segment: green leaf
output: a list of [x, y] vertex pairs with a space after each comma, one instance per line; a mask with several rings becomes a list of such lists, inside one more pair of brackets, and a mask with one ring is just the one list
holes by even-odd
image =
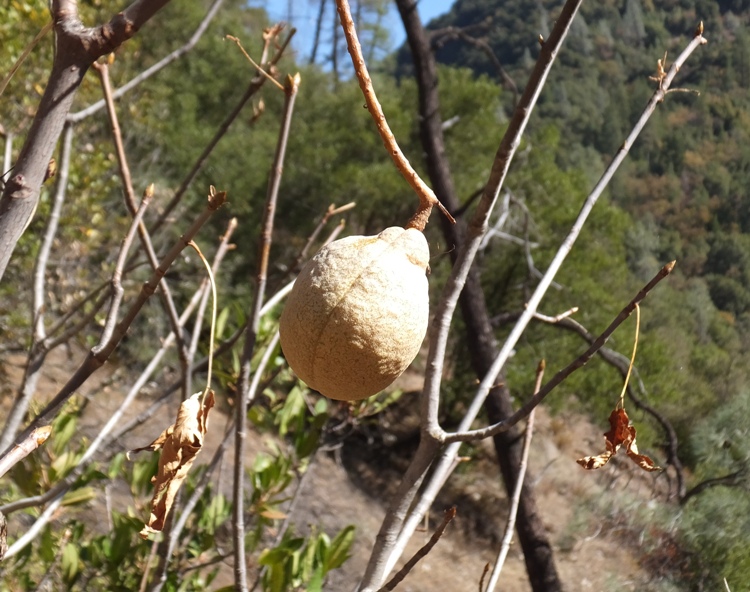
[[55, 455], [60, 455], [76, 432], [78, 416], [70, 413], [65, 413], [53, 422], [52, 441], [52, 450]]
[[229, 314], [230, 308], [225, 306], [220, 312], [217, 317], [215, 332], [215, 336], [217, 340], [221, 340], [222, 336], [223, 336]]
[[299, 387], [294, 387], [289, 394], [282, 409], [277, 416], [277, 422], [279, 426], [279, 434], [284, 437], [288, 432], [292, 423], [303, 418], [306, 411], [306, 407], [302, 391]]
[[39, 550], [39, 554], [42, 560], [47, 563], [51, 563], [54, 559], [57, 553], [58, 543], [53, 537], [51, 528], [47, 525], [44, 529], [40, 538]]
[[107, 474], [110, 479], [113, 479], [121, 474], [122, 467], [126, 457], [124, 453], [120, 452], [115, 455], [111, 461], [107, 470]]
[[354, 539], [355, 530], [355, 526], [349, 525], [340, 532], [338, 534], [331, 543], [329, 551], [325, 561], [325, 570], [326, 572], [339, 567], [351, 556], [349, 552]]
[[91, 500], [96, 496], [95, 489], [92, 487], [84, 487], [70, 491], [63, 496], [62, 505], [69, 506], [84, 503]]
[[309, 581], [307, 585], [306, 592], [322, 592], [324, 573], [323, 567], [319, 565], [316, 569]]
[[62, 553], [61, 568], [64, 581], [69, 584], [72, 584], [76, 578], [79, 572], [79, 556], [78, 547], [71, 543], [66, 543]]

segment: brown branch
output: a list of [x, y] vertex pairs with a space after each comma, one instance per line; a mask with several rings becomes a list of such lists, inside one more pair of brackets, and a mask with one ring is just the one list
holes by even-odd
[[744, 467], [737, 471], [721, 477], [707, 479], [701, 482], [686, 492], [684, 496], [680, 500], [680, 505], [684, 505], [692, 498], [702, 493], [706, 490], [717, 486], [736, 487], [747, 482], [747, 469]]
[[245, 547], [244, 501], [244, 470], [246, 426], [251, 363], [260, 327], [260, 321], [267, 279], [267, 275], [276, 205], [282, 174], [294, 106], [300, 83], [300, 75], [288, 76], [285, 82], [285, 102], [282, 122], [274, 160], [270, 174], [260, 240], [255, 292], [248, 326], [245, 335], [245, 341], [241, 358], [240, 374], [237, 386], [237, 398], [235, 410], [235, 451], [233, 477], [233, 529], [235, 590], [247, 592], [247, 573]]
[[349, 5], [347, 0], [336, 0], [337, 9], [346, 39], [348, 48], [359, 84], [364, 96], [367, 107], [375, 123], [384, 145], [399, 171], [419, 197], [420, 203], [418, 211], [408, 223], [406, 227], [424, 230], [433, 206], [437, 206], [448, 219], [455, 223], [454, 219], [447, 210], [439, 201], [432, 190], [421, 178], [411, 165], [399, 146], [388, 124], [381, 106], [375, 93], [371, 78], [367, 69], [355, 28]]
[[41, 185], [47, 171], [47, 167], [76, 93], [88, 68], [101, 56], [111, 52], [135, 34], [168, 0], [137, 0], [105, 24], [92, 28], [85, 28], [79, 19], [76, 1], [72, 0], [52, 0], [52, 12], [56, 36], [55, 58], [45, 90], [25, 142], [15, 166], [14, 173], [7, 182], [0, 199], [0, 279], [4, 273], [18, 240], [32, 217], [38, 203]]
[[552, 390], [558, 386], [575, 371], [583, 367], [604, 345], [612, 334], [631, 314], [657, 284], [669, 275], [674, 268], [675, 260], [664, 266], [651, 281], [642, 288], [638, 293], [622, 310], [606, 329], [602, 332], [588, 349], [565, 368], [559, 372], [508, 419], [482, 429], [446, 434], [442, 439], [442, 443], [465, 442], [491, 437], [512, 427], [531, 412]]
[[480, 577], [479, 586], [478, 585], [479, 592], [485, 592], [484, 580], [490, 569], [490, 565], [489, 563], [485, 563], [482, 573]]
[[[122, 416], [150, 378], [175, 339], [172, 331], [166, 338], [161, 341], [161, 346], [135, 381], [118, 407], [90, 444], [79, 460], [75, 468], [49, 490], [43, 494], [11, 502], [0, 507], [2, 512], [9, 513], [25, 508], [45, 504], [62, 494], [66, 493], [82, 473], [97, 450], [121, 439], [122, 435], [151, 416], [142, 414], [137, 417], [143, 421], [128, 424], [110, 437], [109, 435], [115, 426], [121, 426]], [[229, 241], [235, 225], [230, 221], [226, 232], [222, 238], [214, 258], [212, 269], [216, 274], [230, 246]], [[184, 325], [201, 299], [202, 294], [208, 290], [207, 279], [194, 293], [180, 318], [180, 327]], [[173, 390], [178, 390], [181, 382], [177, 382]], [[174, 392], [170, 390], [164, 400]]]
[[[466, 232], [458, 225], [452, 234], [459, 249], [431, 326], [430, 344], [424, 388], [419, 401], [422, 432], [420, 446], [389, 507], [377, 536], [361, 585], [363, 592], [379, 586], [401, 553], [419, 521], [452, 471], [459, 445], [449, 446], [437, 460], [428, 483], [421, 493], [418, 501], [414, 501], [419, 483], [432, 463], [423, 457], [431, 452], [426, 442], [442, 432], [438, 420], [440, 388], [452, 317], [462, 291], [467, 295], [464, 299], [464, 320], [472, 326], [477, 338], [468, 345], [477, 369], [492, 368], [490, 360], [496, 349], [487, 317], [478, 274], [472, 265], [502, 180], [491, 174], [481, 200], [489, 193], [492, 197], [491, 203], [479, 206]], [[436, 66], [413, 0], [396, 0], [414, 58], [420, 92], [420, 129], [431, 175], [436, 188], [440, 187], [441, 199], [456, 198], [444, 150], [439, 113]], [[554, 60], [582, 0], [567, 0], [553, 29], [553, 33], [543, 48], [498, 152], [509, 159], [513, 156]], [[538, 568], [530, 578], [540, 585], [559, 587], [559, 580], [548, 553], [544, 553], [546, 538], [536, 522], [530, 503], [524, 513], [529, 535], [525, 540]], [[511, 415], [512, 407], [507, 394], [493, 388], [493, 405], [488, 409], [501, 418]], [[484, 404], [486, 396], [496, 381], [496, 375], [487, 383], [488, 389], [476, 398], [462, 423], [462, 429], [468, 429]], [[501, 443], [497, 447], [501, 464], [509, 467], [507, 474], [513, 474], [515, 453], [510, 445]], [[435, 440], [433, 454], [440, 448]], [[497, 183], [490, 193], [489, 184]], [[532, 546], [543, 555], [533, 551]]]
[[32, 304], [33, 329], [23, 379], [17, 390], [17, 394], [12, 409], [8, 412], [6, 421], [0, 436], [0, 451], [5, 450], [13, 440], [27, 410], [36, 388], [40, 371], [46, 356], [50, 349], [46, 344], [45, 321], [45, 279], [51, 250], [58, 228], [68, 180], [73, 132], [72, 126], [66, 126], [64, 133], [60, 157], [61, 164], [52, 207], [39, 251], [35, 262]]
[[489, 43], [484, 39], [471, 36], [466, 28], [450, 26], [433, 32], [430, 38], [432, 44], [438, 49], [446, 40], [454, 39], [458, 39], [481, 50], [487, 57], [496, 71], [499, 78], [504, 82], [506, 87], [513, 93], [513, 105], [517, 103], [519, 94], [519, 90], [515, 82], [505, 69]]
[[309, 236], [307, 241], [291, 268], [296, 273], [299, 269], [302, 263], [307, 259], [310, 248], [315, 241], [322, 230], [330, 219], [334, 216], [354, 208], [356, 204], [355, 202], [351, 202], [337, 208], [334, 204], [330, 204], [327, 210], [310, 236]]
[[[153, 184], [144, 193], [142, 203], [133, 218], [129, 229], [123, 241], [112, 277], [111, 282], [111, 290], [112, 298], [100, 340], [100, 344], [105, 344], [110, 341], [114, 332], [117, 322], [117, 318], [121, 302], [124, 295], [124, 290], [121, 283], [122, 274], [129, 249], [133, 241], [146, 209], [153, 197]], [[96, 347], [92, 351], [96, 351]]]
[[8, 84], [33, 49], [38, 43], [53, 27], [53, 21], [50, 20], [47, 24], [45, 24], [30, 43], [22, 50], [21, 54], [0, 83], [0, 96], [2, 95]]
[[[96, 63], [92, 65], [99, 75], [107, 109], [107, 113], [116, 150], [120, 175], [123, 186], [126, 205], [132, 216], [136, 210], [135, 192], [133, 188], [131, 173], [124, 147], [121, 131], [114, 103], [107, 64]], [[188, 382], [188, 357], [187, 348], [180, 330], [177, 310], [169, 286], [163, 278], [158, 285], [160, 300], [174, 334], [182, 370], [183, 382], [183, 398], [189, 397]], [[143, 222], [139, 222], [137, 228], [139, 237], [152, 269], [157, 269], [159, 262], [150, 235]], [[153, 186], [146, 190], [153, 192]]]
[[[215, 0], [191, 37], [184, 45], [170, 53], [155, 64], [142, 72], [112, 93], [112, 98], [116, 100], [155, 74], [193, 49], [222, 5], [224, 0]], [[73, 123], [79, 122], [104, 108], [106, 104], [103, 98], [79, 112], [68, 114], [67, 121]]]
[[443, 520], [433, 534], [428, 542], [421, 548], [414, 555], [392, 579], [381, 588], [378, 592], [388, 592], [394, 590], [398, 585], [415, 566], [422, 559], [429, 553], [442, 536], [448, 524], [455, 518], [457, 511], [456, 506], [453, 506], [445, 511]]

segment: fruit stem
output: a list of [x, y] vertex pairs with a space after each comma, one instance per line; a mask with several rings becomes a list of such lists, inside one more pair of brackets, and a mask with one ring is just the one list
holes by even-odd
[[454, 224], [455, 220], [437, 198], [432, 190], [421, 178], [411, 165], [400, 148], [388, 124], [381, 106], [377, 98], [363, 55], [360, 43], [357, 36], [348, 1], [344, 0], [336, 0], [337, 8], [357, 78], [365, 99], [366, 105], [376, 125], [384, 145], [401, 174], [417, 194], [420, 200], [420, 204], [417, 211], [407, 224], [406, 228], [415, 228], [423, 232], [433, 206], [437, 205], [443, 214]]

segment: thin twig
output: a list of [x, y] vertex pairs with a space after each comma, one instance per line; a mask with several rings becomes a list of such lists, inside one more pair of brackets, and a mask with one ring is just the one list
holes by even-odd
[[[198, 344], [203, 322], [203, 318], [207, 304], [209, 295], [209, 291], [205, 290], [198, 307], [191, 342], [188, 351], [188, 363], [187, 382], [189, 386], [187, 392], [192, 392], [190, 385], [192, 381], [194, 358], [197, 351]], [[224, 255], [230, 247], [229, 240], [236, 229], [238, 224], [238, 219], [233, 217], [229, 222], [226, 232], [222, 237], [215, 258], [213, 266], [209, 269], [209, 273], [215, 274], [218, 269], [216, 262], [223, 260]], [[212, 345], [209, 360], [213, 360], [213, 347], [214, 337], [212, 332], [211, 343]], [[216, 323], [214, 310], [212, 325], [212, 331]], [[215, 288], [210, 292], [215, 294]], [[209, 377], [210, 375], [210, 365], [209, 367]]]
[[[498, 77], [513, 94], [513, 105], [517, 104], [519, 90], [515, 82], [505, 69], [491, 46], [486, 39], [475, 37], [470, 34], [467, 27], [460, 27], [450, 26], [432, 32], [430, 38], [431, 44], [439, 48], [444, 44], [445, 40], [454, 39], [459, 39], [481, 50], [487, 57], [497, 72]], [[483, 21], [480, 26], [487, 25], [486, 21]]]
[[256, 63], [250, 56], [244, 48], [238, 38], [231, 35], [226, 35], [226, 39], [233, 41], [239, 48], [245, 57], [256, 69], [258, 73], [266, 78], [280, 90], [284, 91], [284, 86], [280, 83], [267, 72], [265, 71], [263, 67]]
[[[155, 74], [193, 49], [204, 33], [225, 0], [215, 0], [191, 37], [184, 45], [170, 53], [155, 64], [142, 72], [112, 93], [112, 98], [116, 100]], [[79, 122], [104, 108], [107, 103], [102, 99], [77, 112], [68, 115], [67, 121], [72, 123]]]
[[[313, 474], [313, 469], [317, 454], [320, 450], [320, 445], [310, 456], [305, 472], [298, 479], [296, 488], [289, 505], [285, 510], [285, 517], [282, 523], [277, 529], [276, 535], [273, 542], [273, 547], [278, 547], [281, 543], [292, 522], [293, 514], [299, 502], [302, 498], [302, 494], [307, 483]], [[258, 572], [253, 583], [250, 587], [250, 592], [254, 591], [262, 580], [267, 571], [268, 566], [264, 565]], [[266, 353], [271, 352], [278, 342], [279, 331], [275, 335], [276, 343], [269, 346]]]
[[0, 439], [0, 451], [5, 450], [14, 439], [33, 396], [44, 360], [50, 349], [44, 342], [46, 337], [45, 328], [45, 281], [50, 252], [58, 229], [61, 212], [65, 197], [69, 172], [73, 130], [72, 126], [65, 126], [60, 157], [60, 169], [52, 207], [43, 239], [35, 262], [32, 312], [33, 328], [27, 361], [22, 382], [12, 408], [9, 412]]
[[54, 26], [54, 22], [51, 20], [44, 25], [34, 38], [24, 49], [16, 61], [9, 70], [6, 76], [0, 82], [0, 97], [3, 93], [10, 81], [33, 49], [38, 43]]
[[42, 530], [49, 522], [61, 504], [64, 496], [63, 491], [54, 498], [40, 515], [31, 527], [27, 528], [22, 536], [15, 540], [13, 544], [8, 549], [3, 560], [9, 559], [14, 556], [24, 548], [40, 534]]
[[445, 511], [444, 517], [442, 522], [435, 531], [428, 542], [421, 548], [417, 552], [390, 581], [379, 590], [379, 592], [388, 592], [394, 590], [397, 586], [416, 565], [419, 561], [427, 555], [439, 540], [448, 524], [455, 518], [457, 511], [456, 506], [453, 506]]
[[583, 367], [604, 345], [615, 330], [629, 317], [639, 304], [659, 282], [668, 276], [674, 268], [675, 262], [673, 261], [661, 268], [654, 278], [645, 286], [638, 293], [620, 312], [605, 330], [597, 338], [587, 350], [557, 374], [539, 390], [510, 417], [500, 422], [482, 429], [463, 431], [445, 435], [442, 441], [449, 444], [459, 442], [467, 442], [490, 437], [507, 430], [529, 414], [549, 393], [566, 379], [575, 371]]
[[260, 326], [261, 310], [263, 305], [276, 205], [282, 174], [294, 106], [300, 82], [300, 75], [288, 76], [285, 82], [285, 102], [282, 122], [273, 165], [270, 174], [260, 240], [255, 293], [241, 359], [241, 368], [237, 388], [237, 397], [235, 413], [235, 452], [233, 478], [233, 538], [235, 562], [234, 569], [235, 589], [244, 592], [248, 591], [245, 549], [244, 498], [244, 457], [249, 387], [250, 366]]
[[[491, 213], [493, 204], [501, 189], [512, 155], [520, 141], [520, 133], [525, 127], [530, 110], [524, 97], [537, 94], [568, 27], [580, 4], [580, 0], [568, 0], [549, 38], [544, 42], [539, 60], [500, 147], [489, 180], [469, 228], [469, 238], [461, 250], [447, 283], [432, 326], [425, 384], [421, 397], [427, 400], [430, 410], [426, 433], [442, 433], [436, 418], [440, 384], [451, 318]], [[492, 367], [480, 384], [477, 394], [459, 427], [459, 431], [468, 430], [481, 409], [487, 396], [550, 285], [578, 236], [591, 210], [648, 119], [664, 96], [679, 68], [697, 47], [706, 43], [700, 30], [672, 66], [662, 86], [657, 90], [619, 152], [585, 202], [577, 219], [529, 301], [526, 309], [506, 340]], [[363, 582], [372, 582], [371, 570], [390, 570], [401, 553], [412, 533], [449, 476], [453, 458], [457, 455], [460, 447], [457, 441], [445, 449], [433, 470], [428, 484], [404, 523], [401, 517], [408, 511], [414, 498], [395, 499], [386, 516], [371, 556]], [[405, 490], [414, 489], [402, 481], [400, 487]], [[381, 565], [383, 554], [387, 556], [386, 565]], [[422, 458], [418, 464], [428, 467]]]
[[351, 202], [343, 206], [337, 207], [333, 204], [330, 204], [326, 212], [312, 233], [292, 266], [293, 270], [297, 271], [302, 263], [307, 259], [310, 248], [331, 217], [352, 209], [356, 206], [356, 202]]
[[[195, 241], [190, 241], [189, 245], [195, 250], [203, 263], [207, 272], [210, 286], [210, 291], [212, 299], [212, 312], [209, 336], [208, 353], [208, 363], [206, 383], [201, 400], [201, 405], [205, 404], [205, 398], [211, 389], [212, 372], [214, 348], [216, 319], [217, 319], [217, 293], [214, 275], [210, 265]], [[200, 325], [197, 325], [198, 332], [200, 329]]]
[[77, 3], [73, 0], [51, 0], [52, 19], [55, 24], [55, 52], [51, 72], [25, 142], [14, 168], [14, 174], [8, 179], [0, 199], [0, 256], [0, 279], [4, 273], [16, 245], [38, 204], [41, 186], [46, 176], [49, 162], [78, 89], [89, 67], [101, 56], [110, 53], [131, 37], [170, 0], [136, 0], [113, 16], [110, 21], [97, 27], [86, 28], [80, 20]]
[[479, 592], [485, 592], [484, 580], [486, 576], [489, 572], [490, 568], [491, 567], [489, 563], [485, 563], [480, 579], [478, 588]]
[[[107, 112], [115, 145], [120, 174], [124, 190], [125, 202], [130, 213], [134, 216], [136, 209], [135, 196], [130, 169], [125, 151], [120, 127], [113, 99], [108, 66], [103, 63], [96, 63], [92, 65], [99, 75], [102, 89], [107, 107]], [[188, 370], [187, 347], [179, 331], [178, 314], [171, 292], [166, 281], [162, 278], [158, 285], [160, 299], [172, 329], [176, 336], [177, 348], [181, 365], [183, 380], [183, 398], [187, 398], [187, 374]], [[159, 262], [150, 235], [144, 223], [140, 222], [137, 228], [140, 240], [152, 269], [157, 269]], [[146, 190], [153, 193], [153, 184]]]
[[120, 305], [124, 294], [124, 290], [121, 283], [122, 274], [128, 252], [144, 214], [153, 196], [153, 186], [150, 186], [144, 193], [141, 204], [132, 220], [130, 227], [123, 240], [111, 281], [112, 286], [111, 289], [112, 298], [102, 333], [100, 343], [106, 343], [110, 341], [116, 326]]
[[[674, 467], [676, 478], [676, 490], [677, 498], [682, 500], [686, 492], [684, 470], [678, 451], [678, 436], [673, 426], [666, 416], [644, 401], [636, 392], [631, 382], [626, 389], [629, 398], [637, 408], [652, 416], [663, 429], [667, 442], [667, 463]], [[535, 319], [572, 331], [582, 337], [591, 344], [596, 340], [596, 336], [592, 334], [583, 326], [572, 318], [562, 318], [560, 314], [555, 317], [550, 317], [536, 313]], [[627, 375], [629, 364], [627, 357], [607, 347], [603, 347], [596, 352], [604, 361], [619, 370], [623, 377]], [[632, 370], [638, 382], [640, 394], [647, 396], [646, 390], [635, 365]]]
[[[211, 140], [205, 147], [169, 202], [164, 208], [160, 216], [150, 229], [154, 232], [166, 222], [174, 208], [178, 205], [196, 177], [207, 161], [214, 148], [225, 135], [246, 104], [265, 84], [267, 78], [256, 74], [250, 82], [246, 91], [221, 124]], [[265, 59], [261, 59], [261, 64], [267, 69], [276, 64], [282, 57], [296, 31], [292, 29], [287, 37], [267, 64]], [[267, 34], [263, 36], [265, 43], [263, 53], [266, 53], [273, 40], [272, 36]], [[275, 28], [271, 31], [277, 31], [281, 29]]]
[[[508, 514], [508, 519], [498, 555], [486, 591], [491, 592], [495, 589], [512, 541], [527, 466], [531, 440], [532, 439], [535, 410], [532, 410], [528, 417], [524, 438], [524, 441], [517, 479], [513, 493]], [[545, 367], [545, 363], [543, 359], [538, 366], [536, 375], [535, 394], [540, 389]]]
[[356, 75], [363, 93], [368, 110], [376, 124], [379, 133], [386, 149], [399, 171], [419, 197], [420, 203], [418, 211], [407, 224], [407, 228], [415, 228], [419, 230], [424, 230], [433, 206], [437, 206], [450, 221], [455, 222], [452, 216], [439, 201], [433, 191], [421, 178], [411, 165], [398, 144], [388, 124], [381, 106], [377, 98], [362, 52], [361, 46], [357, 36], [348, 1], [344, 0], [336, 0], [337, 8]]
[[[157, 369], [164, 356], [174, 342], [174, 334], [172, 331], [166, 338], [162, 340], [160, 348], [133, 384], [124, 398], [83, 454], [71, 472], [61, 481], [44, 494], [8, 503], [2, 507], [7, 514], [24, 508], [36, 506], [46, 503], [55, 497], [61, 492], [65, 493], [74, 483], [99, 449], [113, 442], [118, 441], [125, 432], [125, 428], [108, 438], [114, 427], [119, 425], [125, 412]], [[216, 274], [227, 251], [233, 225], [231, 223], [223, 237], [215, 255], [212, 269]], [[197, 305], [207, 287], [207, 282], [202, 284], [194, 294], [180, 317], [180, 326], [184, 325]]]

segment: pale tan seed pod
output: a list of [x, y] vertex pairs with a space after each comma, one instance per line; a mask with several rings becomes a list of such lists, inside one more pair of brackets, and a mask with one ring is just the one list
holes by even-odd
[[421, 231], [391, 226], [376, 236], [354, 236], [338, 240], [323, 248], [304, 266], [289, 296], [280, 320], [280, 336], [282, 349], [291, 368], [312, 388], [333, 399], [352, 401], [367, 398], [388, 386], [404, 371], [417, 355], [426, 333], [429, 313], [427, 270], [429, 258], [428, 244]]

